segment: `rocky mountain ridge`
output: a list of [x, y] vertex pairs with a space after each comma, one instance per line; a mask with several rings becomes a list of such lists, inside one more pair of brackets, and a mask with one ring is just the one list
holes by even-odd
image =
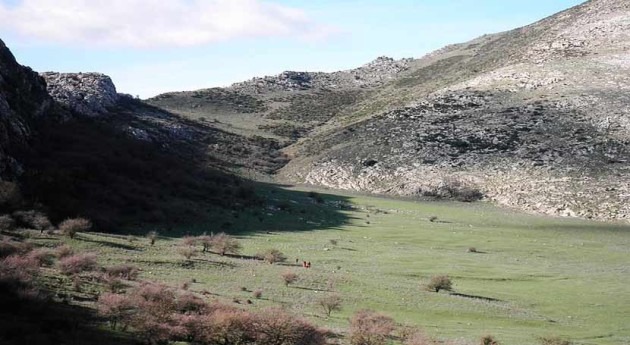
[[90, 116], [98, 116], [108, 113], [108, 108], [115, 106], [121, 97], [117, 92], [115, 86], [110, 77], [100, 73], [67, 73], [45, 72], [40, 74], [46, 81], [48, 93], [52, 96], [54, 100], [70, 109], [75, 113]]
[[286, 71], [278, 75], [255, 78], [248, 81], [233, 84], [227, 89], [249, 94], [262, 94], [276, 91], [294, 91], [314, 89], [323, 89], [362, 88], [378, 86], [390, 81], [400, 73], [406, 70], [411, 59], [407, 58], [398, 60], [384, 56], [382, 56], [358, 68], [349, 70], [329, 73], [321, 72], [306, 72]]

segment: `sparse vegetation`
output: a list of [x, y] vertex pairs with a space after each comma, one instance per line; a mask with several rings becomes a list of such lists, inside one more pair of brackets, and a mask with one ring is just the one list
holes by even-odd
[[62, 273], [67, 275], [71, 275], [87, 271], [92, 271], [97, 268], [97, 264], [96, 255], [91, 253], [79, 253], [81, 254], [76, 254], [65, 257], [59, 260], [59, 268]]
[[337, 294], [332, 294], [327, 296], [323, 297], [318, 300], [318, 304], [322, 307], [326, 316], [329, 317], [333, 311], [337, 311], [341, 310], [342, 302], [342, 297]]
[[288, 285], [295, 283], [298, 279], [298, 275], [295, 273], [290, 271], [286, 271], [281, 274], [281, 276], [283, 281], [285, 285], [286, 286], [290, 286]]
[[450, 278], [448, 276], [444, 275], [442, 275], [432, 276], [429, 282], [426, 286], [427, 290], [435, 292], [439, 292], [440, 290], [451, 291], [452, 289], [452, 282]]
[[262, 253], [257, 254], [258, 258], [272, 264], [286, 261], [287, 260], [286, 256], [283, 253], [276, 249], [270, 249]]
[[543, 345], [569, 345], [573, 344], [568, 340], [557, 336], [544, 336], [538, 338], [540, 344]]
[[387, 339], [395, 328], [395, 324], [392, 318], [376, 312], [368, 310], [361, 310], [354, 314], [350, 322], [350, 343], [353, 345], [383, 345], [387, 343]]
[[72, 218], [65, 220], [59, 224], [59, 230], [65, 235], [72, 239], [76, 236], [77, 233], [81, 232], [85, 232], [91, 230], [92, 224], [88, 219], [82, 218]]
[[500, 345], [499, 341], [493, 336], [491, 335], [486, 335], [482, 336], [480, 341], [480, 345]]
[[186, 246], [182, 246], [177, 249], [178, 253], [185, 258], [186, 261], [190, 261], [192, 258], [196, 256], [197, 252], [195, 248], [194, 247]]
[[212, 250], [218, 253], [222, 256], [229, 254], [238, 254], [241, 249], [241, 245], [239, 241], [233, 237], [222, 232], [211, 237], [210, 242], [210, 246]]

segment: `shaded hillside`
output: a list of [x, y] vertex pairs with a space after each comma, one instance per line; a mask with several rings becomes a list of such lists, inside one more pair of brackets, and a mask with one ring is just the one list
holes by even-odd
[[50, 114], [54, 103], [48, 94], [43, 80], [29, 68], [19, 65], [10, 51], [0, 39], [0, 179], [13, 179], [18, 176], [23, 169], [20, 162], [21, 157], [28, 148], [28, 142], [31, 136], [30, 125], [39, 118]]
[[286, 163], [277, 141], [260, 137], [244, 137], [218, 129], [210, 125], [187, 120], [170, 113], [117, 93], [111, 78], [97, 73], [44, 73], [42, 78], [28, 68], [19, 65], [3, 44], [0, 59], [0, 127], [0, 155], [2, 179], [1, 190], [0, 210], [4, 213], [26, 208], [36, 208], [48, 214], [54, 224], [68, 217], [81, 216], [91, 218], [100, 230], [115, 231], [118, 226], [133, 224], [158, 224], [167, 228], [177, 224], [207, 221], [219, 208], [238, 211], [262, 203], [252, 184], [236, 173], [251, 176], [271, 173]]

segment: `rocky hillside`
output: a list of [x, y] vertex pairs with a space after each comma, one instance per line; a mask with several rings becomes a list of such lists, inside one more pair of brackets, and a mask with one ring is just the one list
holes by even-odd
[[108, 109], [116, 105], [120, 98], [112, 81], [108, 76], [98, 73], [66, 73], [46, 72], [41, 74], [47, 84], [48, 93], [54, 98], [54, 100], [78, 114], [92, 116], [102, 115], [108, 113]]
[[625, 0], [592, 0], [533, 24], [506, 32], [483, 36], [466, 43], [451, 45], [418, 59], [395, 60], [383, 57], [354, 70], [331, 73], [285, 72], [280, 75], [253, 79], [226, 88], [167, 94], [148, 100], [152, 104], [191, 119], [211, 123], [224, 131], [246, 136], [262, 136], [278, 141], [291, 161], [274, 175], [279, 181], [316, 184], [333, 188], [409, 196], [470, 200], [483, 199], [535, 212], [600, 219], [630, 220], [630, 163], [630, 3]]
[[369, 110], [353, 114], [345, 126], [321, 132], [292, 148], [296, 157], [281, 173], [282, 178], [337, 188], [412, 196], [435, 196], [439, 197], [481, 195], [502, 204], [543, 213], [603, 219], [630, 219], [630, 193], [628, 172], [630, 159], [630, 98], [627, 93], [630, 88], [630, 2], [616, 0], [593, 0], [526, 27], [448, 47], [413, 62], [405, 75], [379, 90], [378, 94], [354, 107]]
[[100, 230], [113, 231], [131, 223], [156, 223], [168, 229], [175, 224], [203, 222], [212, 216], [225, 213], [227, 218], [233, 217], [229, 213], [261, 202], [254, 192], [254, 185], [233, 173], [238, 172], [252, 176], [272, 173], [287, 163], [276, 140], [260, 137], [247, 137], [224, 131], [210, 124], [192, 121], [118, 93], [110, 77], [96, 73], [63, 74], [50, 72], [39, 74], [18, 64], [7, 47], [0, 42], [0, 213], [5, 214], [20, 210], [33, 208], [48, 215], [53, 223], [77, 215], [90, 218]]
[[23, 167], [20, 158], [28, 148], [28, 142], [31, 137], [31, 124], [39, 118], [46, 116], [53, 106], [53, 102], [46, 90], [46, 86], [42, 78], [30, 69], [19, 65], [10, 51], [0, 39], [0, 180], [17, 178], [23, 171]]

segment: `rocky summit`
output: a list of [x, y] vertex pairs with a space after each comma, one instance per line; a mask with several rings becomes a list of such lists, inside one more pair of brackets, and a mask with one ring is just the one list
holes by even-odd
[[110, 77], [99, 73], [67, 73], [45, 72], [40, 75], [46, 80], [48, 93], [57, 101], [70, 109], [77, 114], [81, 114], [89, 116], [96, 116], [108, 113], [108, 109], [114, 106], [120, 98]]

